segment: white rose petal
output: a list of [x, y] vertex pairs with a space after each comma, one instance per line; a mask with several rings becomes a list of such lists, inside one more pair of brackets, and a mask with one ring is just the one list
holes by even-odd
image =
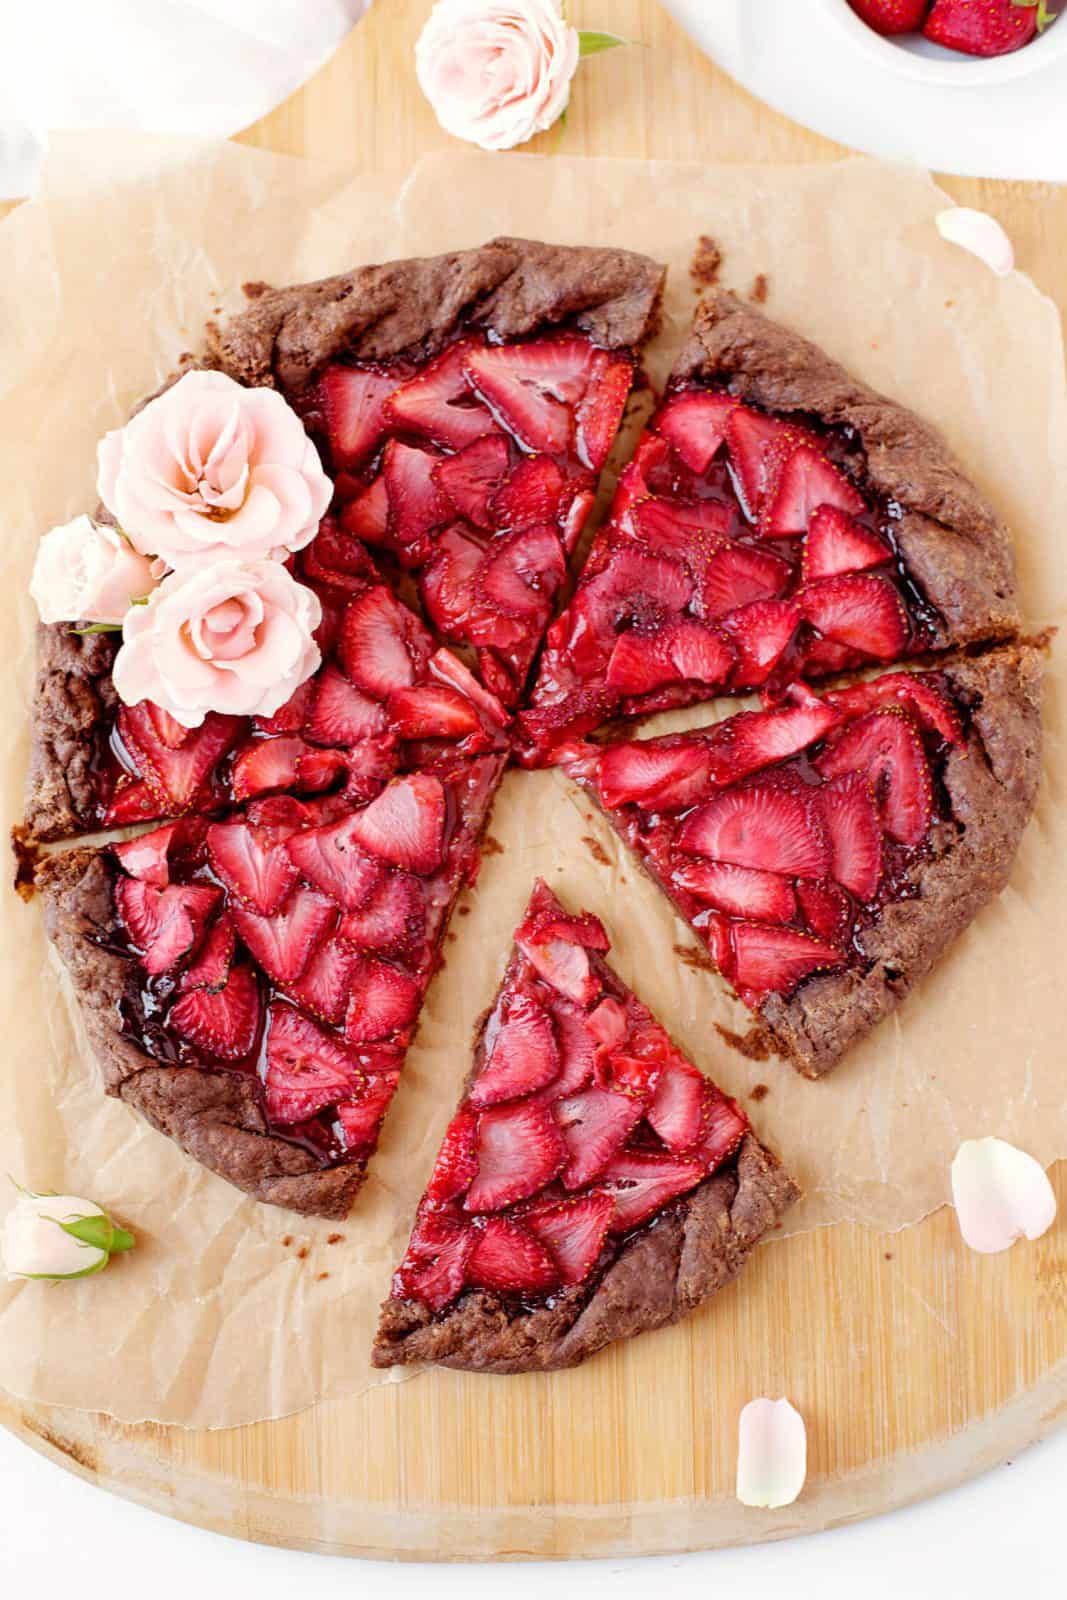
[[938, 230], [947, 241], [963, 248], [979, 258], [998, 276], [1008, 275], [1014, 268], [1014, 252], [1010, 238], [996, 219], [986, 213], [966, 207], [954, 207], [940, 212], [935, 219]]
[[85, 515], [52, 529], [40, 539], [29, 589], [43, 623], [78, 622], [121, 624], [133, 601], [144, 597], [154, 588], [155, 580], [150, 563], [112, 527], [96, 525]]
[[962, 1143], [950, 1169], [953, 1200], [964, 1243], [979, 1253], [996, 1253], [1007, 1249], [1021, 1236], [1034, 1240], [1049, 1229], [1056, 1216], [1056, 1197], [1047, 1175], [1036, 1159], [999, 1138], [987, 1137]]
[[736, 1488], [737, 1499], [746, 1506], [774, 1509], [791, 1504], [801, 1492], [806, 1478], [807, 1462], [806, 1430], [803, 1418], [787, 1399], [758, 1398], [747, 1403], [740, 1414]]

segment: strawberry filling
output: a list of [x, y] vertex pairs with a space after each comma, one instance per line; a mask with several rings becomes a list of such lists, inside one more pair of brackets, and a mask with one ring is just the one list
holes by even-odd
[[949, 817], [941, 776], [950, 750], [964, 745], [963, 722], [941, 675], [897, 672], [819, 697], [801, 682], [790, 687], [782, 703], [727, 719], [709, 729], [602, 747], [572, 741], [561, 753], [561, 766], [597, 799], [620, 834], [684, 915], [742, 1001], [756, 1009], [771, 993], [787, 996], [813, 974], [864, 965], [861, 936], [888, 904], [916, 894], [914, 870], [937, 824]]
[[[734, 1154], [749, 1125], [743, 1113], [678, 1051], [665, 1031], [603, 961], [608, 936], [594, 916], [569, 916], [543, 883], [537, 884], [500, 992], [480, 1038], [472, 1083], [445, 1135], [405, 1256], [394, 1279], [394, 1293], [442, 1313], [467, 1291], [490, 1291], [524, 1306], [601, 1276], [627, 1238], [693, 1189]], [[550, 962], [540, 955], [548, 947], [560, 947]]]
[[190, 817], [113, 847], [117, 874], [114, 899], [120, 942], [135, 960], [135, 973], [122, 1003], [124, 1031], [148, 1056], [173, 1067], [247, 1073], [259, 1081], [263, 1112], [272, 1131], [315, 1152], [324, 1164], [370, 1158], [430, 981], [454, 896], [478, 869], [478, 842], [504, 758], [490, 755], [437, 764], [437, 770], [381, 779], [374, 797], [361, 805], [342, 795], [305, 800], [280, 795], [261, 798], [215, 822]]
[[769, 688], [913, 654], [932, 643], [934, 616], [906, 572], [894, 541], [894, 508], [861, 489], [866, 464], [853, 439], [806, 419], [798, 421], [762, 414], [721, 390], [689, 385], [671, 390], [619, 482], [610, 520], [597, 538], [572, 602], [550, 627], [530, 705], [520, 716], [527, 761], [548, 762], [561, 742], [591, 731], [615, 715], [642, 715], [707, 699], [714, 693]]

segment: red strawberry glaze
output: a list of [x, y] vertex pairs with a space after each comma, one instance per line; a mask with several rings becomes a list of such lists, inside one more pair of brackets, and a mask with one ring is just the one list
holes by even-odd
[[617, 716], [637, 716], [701, 701], [718, 692], [778, 688], [798, 677], [814, 678], [919, 652], [931, 642], [933, 615], [898, 556], [893, 530], [899, 509], [864, 490], [865, 460], [856, 437], [806, 417], [779, 419], [743, 405], [726, 391], [688, 384], [670, 390], [619, 482], [610, 519], [598, 535], [571, 604], [550, 627], [531, 701], [519, 720], [530, 764], [549, 762], [556, 746]]
[[116, 947], [132, 959], [132, 974], [122, 1005], [124, 1032], [147, 1056], [172, 1066], [252, 1074], [261, 1082], [264, 1113], [272, 1132], [311, 1149], [326, 1163], [368, 1160], [398, 1078], [456, 895], [478, 873], [480, 837], [505, 759], [493, 754], [438, 763], [436, 770], [392, 778], [368, 804], [356, 805], [342, 796], [301, 800], [286, 795], [263, 798], [213, 824], [193, 817], [115, 847]]
[[885, 905], [914, 895], [914, 870], [939, 822], [948, 821], [940, 776], [949, 748], [964, 744], [963, 723], [942, 675], [899, 672], [820, 697], [802, 684], [792, 685], [781, 704], [735, 716], [705, 730], [603, 746], [573, 742], [560, 751], [560, 764], [604, 809], [615, 828], [701, 938], [720, 971], [753, 1010], [771, 993], [787, 996], [814, 973], [863, 964], [856, 935], [877, 921]]
[[517, 703], [594, 498], [596, 481], [614, 439], [636, 371], [633, 353], [599, 349], [584, 333], [561, 331], [513, 343], [494, 343], [478, 332], [467, 333], [427, 364], [335, 364], [327, 367], [302, 405], [306, 424], [319, 440], [337, 481], [337, 512], [342, 528], [395, 566], [413, 574], [424, 609], [443, 638], [475, 649], [482, 681], [506, 706]]
[[570, 916], [543, 882], [536, 884], [497, 998], [479, 1037], [470, 1086], [444, 1137], [406, 1253], [394, 1279], [394, 1293], [443, 1314], [464, 1292], [487, 1288], [524, 1307], [601, 1275], [630, 1235], [648, 1226], [732, 1156], [749, 1126], [743, 1112], [685, 1058], [644, 1005], [623, 985], [601, 956], [610, 947], [602, 925], [592, 915]]

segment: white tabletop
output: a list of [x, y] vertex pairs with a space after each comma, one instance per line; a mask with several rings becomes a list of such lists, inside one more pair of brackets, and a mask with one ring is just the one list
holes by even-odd
[[58, 1596], [114, 1600], [216, 1600], [332, 1600], [373, 1594], [375, 1600], [466, 1600], [497, 1599], [505, 1582], [509, 1600], [553, 1600], [591, 1581], [611, 1600], [664, 1600], [689, 1594], [719, 1600], [726, 1594], [746, 1600], [923, 1600], [936, 1595], [973, 1600], [1006, 1593], [1028, 1600], [1064, 1595], [1063, 1487], [1067, 1479], [1067, 1429], [997, 1470], [953, 1492], [900, 1513], [798, 1541], [692, 1556], [597, 1563], [511, 1566], [407, 1566], [360, 1562], [249, 1545], [184, 1526], [106, 1494], [45, 1460], [0, 1429], [0, 1581], [0, 1593], [15, 1599]]

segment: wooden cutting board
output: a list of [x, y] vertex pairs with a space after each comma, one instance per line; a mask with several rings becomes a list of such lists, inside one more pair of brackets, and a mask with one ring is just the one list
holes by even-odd
[[[340, 1553], [426, 1559], [611, 1556], [706, 1548], [809, 1531], [897, 1507], [998, 1463], [1050, 1430], [1067, 1412], [1067, 1248], [1064, 1227], [995, 1259], [974, 1256], [962, 1247], [951, 1211], [894, 1236], [841, 1225], [761, 1249], [741, 1279], [688, 1323], [613, 1349], [575, 1373], [502, 1380], [434, 1372], [270, 1423], [214, 1432], [116, 1424], [103, 1416], [21, 1405], [0, 1395], [0, 1419], [43, 1452], [99, 1484], [178, 1518], [238, 1537]], [[831, 160], [842, 151], [760, 106], [702, 57], [654, 0], [568, 0], [577, 26], [608, 26], [642, 44], [584, 64], [566, 125], [536, 142], [541, 151], [717, 162]], [[309, 85], [243, 137], [243, 142], [290, 154], [341, 158], [371, 171], [406, 171], [423, 153], [449, 145], [414, 83], [411, 51], [431, 0], [378, 0], [370, 16]], [[737, 1413], [749, 1397], [787, 1393], [808, 1419], [808, 1484], [798, 1504], [776, 1514], [744, 1510], [733, 1497]], [[1063, 308], [1067, 299], [1067, 190], [1053, 186], [947, 180], [954, 197], [997, 214], [1015, 240], [1019, 263]], [[1067, 1202], [1067, 1169], [1053, 1172], [1061, 1203]]]

